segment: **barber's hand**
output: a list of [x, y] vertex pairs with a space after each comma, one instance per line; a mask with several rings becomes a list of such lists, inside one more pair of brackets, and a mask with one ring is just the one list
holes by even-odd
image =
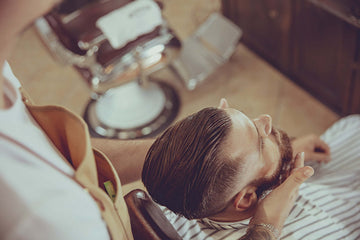
[[295, 168], [290, 175], [281, 185], [276, 188], [262, 200], [260, 200], [256, 210], [253, 218], [251, 219], [250, 224], [271, 224], [281, 232], [283, 225], [291, 210], [298, 195], [298, 190], [300, 185], [306, 180], [314, 174], [314, 170], [309, 166], [304, 167], [304, 154], [298, 153], [295, 158]]
[[292, 141], [292, 145], [294, 153], [303, 152], [305, 152], [305, 162], [310, 161], [315, 161], [321, 163], [327, 163], [331, 160], [330, 153], [330, 149], [328, 145], [317, 136], [313, 134], [302, 137], [300, 137]]

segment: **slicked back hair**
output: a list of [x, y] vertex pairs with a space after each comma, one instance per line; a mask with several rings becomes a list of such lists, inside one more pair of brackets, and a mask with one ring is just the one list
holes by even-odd
[[221, 150], [224, 142], [231, 129], [232, 125], [231, 118], [224, 110], [216, 108], [206, 108], [169, 127], [152, 145], [147, 154], [142, 173], [142, 180], [152, 198], [158, 203], [165, 206], [174, 212], [182, 215], [189, 219], [197, 219], [211, 216], [223, 210], [226, 206], [225, 200], [230, 189], [234, 187], [235, 180], [238, 174], [239, 164], [229, 159]]

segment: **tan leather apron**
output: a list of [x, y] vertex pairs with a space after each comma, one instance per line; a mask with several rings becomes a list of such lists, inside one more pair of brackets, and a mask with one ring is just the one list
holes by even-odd
[[[57, 106], [33, 106], [26, 93], [21, 89], [23, 100], [29, 111], [33, 117], [45, 132], [59, 151], [75, 171], [75, 176], [71, 178], [83, 187], [84, 190], [89, 192], [97, 203], [101, 212], [103, 218], [107, 225], [110, 235], [113, 240], [122, 239], [131, 240], [133, 239], [127, 207], [123, 197], [120, 180], [114, 168], [108, 158], [99, 151], [91, 147], [88, 129], [86, 123], [79, 117], [65, 108]], [[116, 193], [114, 203], [110, 198], [105, 191], [103, 183], [110, 180], [114, 186]]]

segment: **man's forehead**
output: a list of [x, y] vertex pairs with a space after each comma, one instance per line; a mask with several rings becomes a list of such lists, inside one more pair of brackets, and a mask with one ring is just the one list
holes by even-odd
[[253, 120], [252, 120], [243, 112], [239, 110], [232, 108], [228, 108], [224, 110], [228, 113], [232, 120], [233, 124], [235, 124], [239, 127], [247, 128], [251, 128], [254, 130], [256, 130]]
[[232, 128], [226, 142], [226, 152], [234, 159], [240, 159], [244, 157], [254, 153], [257, 149], [257, 144], [258, 140], [257, 131], [255, 126], [253, 122], [242, 112], [235, 109], [229, 108], [225, 110], [230, 116], [232, 121]]

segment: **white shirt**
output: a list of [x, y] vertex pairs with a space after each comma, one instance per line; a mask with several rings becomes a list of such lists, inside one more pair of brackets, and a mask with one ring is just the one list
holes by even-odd
[[[22, 101], [19, 90], [20, 84], [6, 62], [3, 69], [4, 83], [4, 92], [12, 104], [10, 108], [0, 110], [0, 210], [1, 214], [0, 221], [0, 239], [37, 239], [64, 239], [69, 240], [74, 239], [110, 239], [107, 229], [97, 205], [90, 195], [86, 192], [73, 180], [42, 161], [39, 157], [44, 159], [71, 176], [75, 171], [66, 164], [54, 146], [28, 112]], [[30, 148], [33, 152], [26, 150]]]

